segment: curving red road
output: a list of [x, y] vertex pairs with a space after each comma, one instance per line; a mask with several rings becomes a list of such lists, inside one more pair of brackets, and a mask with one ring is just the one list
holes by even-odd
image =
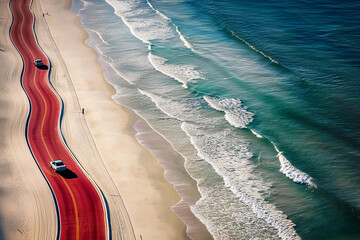
[[[62, 109], [62, 105], [60, 99], [55, 93], [50, 84], [48, 79], [49, 69], [40, 69], [34, 66], [33, 61], [36, 59], [42, 59], [45, 64], [49, 67], [49, 61], [38, 45], [35, 38], [33, 30], [34, 17], [30, 9], [31, 0], [11, 0], [10, 6], [13, 13], [13, 24], [10, 33], [12, 41], [22, 57], [24, 65], [22, 79], [22, 85], [28, 96], [30, 102], [31, 108], [27, 131], [27, 140], [34, 157], [51, 187], [55, 196], [58, 208], [58, 213], [60, 222], [59, 227], [59, 239], [98, 239], [107, 239], [107, 234], [105, 220], [104, 208], [100, 197], [96, 189], [74, 160], [62, 139], [60, 129], [60, 116]], [[49, 167], [49, 162], [60, 158], [70, 170], [61, 174], [57, 174]]]

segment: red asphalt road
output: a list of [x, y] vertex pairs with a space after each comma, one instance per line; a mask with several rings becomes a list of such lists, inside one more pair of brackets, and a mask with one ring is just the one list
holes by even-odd
[[[28, 125], [27, 137], [32, 152], [38, 164], [51, 186], [56, 198], [59, 210], [60, 220], [60, 239], [87, 239], [106, 239], [104, 210], [100, 197], [94, 186], [85, 175], [73, 159], [64, 144], [60, 135], [59, 125], [59, 121], [61, 106], [60, 100], [49, 85], [48, 78], [49, 69], [40, 69], [35, 67], [33, 63], [34, 59], [42, 59], [47, 66], [50, 66], [47, 58], [36, 43], [33, 31], [33, 26], [34, 18], [30, 8], [31, 0], [12, 0], [10, 6], [13, 13], [13, 24], [11, 30], [11, 37], [13, 42], [23, 58], [24, 64], [24, 70], [22, 78], [23, 86], [31, 102], [31, 113]], [[57, 174], [49, 167], [49, 162], [60, 158], [66, 165], [70, 171], [62, 174]]]

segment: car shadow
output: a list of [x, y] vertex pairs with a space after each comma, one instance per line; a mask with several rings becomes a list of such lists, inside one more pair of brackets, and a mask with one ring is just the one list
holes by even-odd
[[50, 68], [46, 65], [40, 65], [42, 66], [38, 66], [36, 67], [42, 70], [46, 70]]
[[78, 177], [74, 172], [69, 169], [67, 169], [63, 171], [59, 171], [58, 174], [62, 176], [63, 178], [70, 179], [76, 178]]

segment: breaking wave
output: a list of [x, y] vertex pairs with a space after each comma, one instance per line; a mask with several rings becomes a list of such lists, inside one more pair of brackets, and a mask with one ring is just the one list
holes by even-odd
[[[168, 25], [167, 21], [163, 21], [165, 20], [157, 14], [154, 14], [152, 10], [148, 8], [141, 8], [141, 2], [137, 1], [126, 1], [106, 0], [106, 2], [112, 6], [115, 10], [115, 14], [119, 16], [135, 37], [147, 44], [150, 44], [150, 41], [156, 39], [163, 40], [172, 38], [174, 36], [172, 29]], [[146, 17], [148, 21], [144, 21], [144, 17]]]
[[194, 49], [194, 48], [187, 40], [185, 36], [180, 32], [179, 27], [175, 24], [174, 24], [172, 20], [162, 13], [153, 7], [153, 5], [147, 0], [148, 5], [161, 17], [165, 20], [172, 24], [175, 28], [181, 40], [187, 48], [196, 53], [198, 52]]
[[280, 171], [290, 179], [297, 183], [301, 184], [305, 184], [310, 186], [313, 187], [317, 187], [315, 183], [313, 182], [313, 178], [293, 166], [286, 158], [273, 142], [271, 142], [278, 153], [278, 155], [277, 156], [280, 162], [281, 166]]
[[241, 202], [247, 205], [258, 218], [262, 219], [278, 231], [278, 235], [283, 239], [300, 239], [294, 228], [295, 224], [289, 220], [283, 212], [278, 210], [272, 205], [265, 201], [262, 196], [262, 192], [266, 192], [270, 186], [253, 173], [255, 166], [248, 160], [253, 156], [248, 147], [248, 143], [228, 129], [221, 131], [217, 130], [216, 127], [200, 126], [188, 123], [182, 123], [181, 128], [189, 137], [192, 144], [197, 150], [200, 158], [206, 160], [224, 180], [225, 186], [231, 190]]
[[149, 62], [153, 65], [156, 70], [176, 80], [181, 83], [184, 88], [187, 88], [187, 84], [192, 81], [200, 79], [205, 79], [201, 72], [195, 70], [195, 66], [191, 65], [185, 65], [169, 64], [167, 63], [167, 59], [155, 55], [151, 53], [149, 53], [148, 58], [149, 58]]
[[204, 96], [204, 98], [209, 105], [216, 110], [225, 112], [225, 119], [233, 126], [239, 128], [244, 128], [253, 121], [253, 116], [255, 115], [252, 113], [247, 111], [247, 107], [242, 106], [242, 104], [241, 100], [237, 99], [229, 98], [218, 98], [216, 97]]

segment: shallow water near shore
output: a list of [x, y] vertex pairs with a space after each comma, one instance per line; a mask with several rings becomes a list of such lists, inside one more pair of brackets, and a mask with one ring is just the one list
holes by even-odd
[[[98, 51], [107, 81], [115, 87], [114, 101], [132, 110], [143, 119], [134, 125], [138, 141], [151, 151], [165, 170], [165, 178], [173, 184], [183, 200], [174, 210], [188, 227], [188, 235], [195, 239], [210, 235], [215, 239], [355, 239], [360, 237], [360, 191], [358, 187], [360, 183], [358, 160], [360, 156], [359, 121], [360, 98], [358, 77], [360, 73], [359, 49], [360, 29], [358, 25], [360, 4], [355, 2], [299, 1], [288, 3], [277, 1], [264, 1], [248, 3], [240, 1], [196, 1], [74, 0], [72, 11], [79, 15], [90, 37], [87, 43]], [[185, 221], [190, 216], [200, 220], [207, 229], [200, 227], [199, 221]]]

